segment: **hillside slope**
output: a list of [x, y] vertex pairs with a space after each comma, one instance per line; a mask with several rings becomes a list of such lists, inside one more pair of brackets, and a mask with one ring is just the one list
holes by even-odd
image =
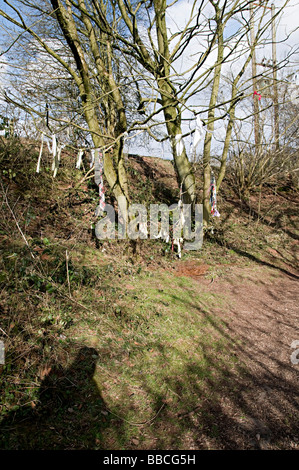
[[[137, 247], [128, 240], [99, 241], [94, 237], [95, 208], [98, 203], [98, 192], [92, 178], [82, 181], [85, 172], [75, 169], [75, 156], [65, 151], [56, 179], [52, 179], [50, 155], [44, 154], [40, 174], [35, 171], [39, 148], [34, 141], [1, 141], [0, 166], [2, 199], [1, 212], [0, 339], [4, 342], [6, 352], [5, 365], [0, 366], [1, 408], [0, 449], [298, 449], [298, 364], [291, 362], [292, 342], [298, 339], [298, 194], [286, 185], [280, 191], [269, 188], [252, 194], [248, 202], [240, 201], [229, 177], [218, 195], [218, 205], [221, 216], [206, 235], [200, 252], [184, 252], [180, 260], [169, 244], [153, 240], [142, 240]], [[179, 191], [172, 162], [148, 157], [129, 156], [127, 163], [133, 202], [172, 204], [178, 200]]]

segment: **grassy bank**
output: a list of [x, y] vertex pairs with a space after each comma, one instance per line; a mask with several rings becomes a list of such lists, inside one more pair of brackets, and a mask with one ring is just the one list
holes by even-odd
[[[245, 203], [240, 201], [227, 182], [219, 195], [220, 220], [216, 220], [213, 231], [206, 234], [201, 252], [184, 252], [181, 261], [167, 244], [150, 240], [142, 241], [136, 251], [129, 241], [98, 241], [94, 236], [94, 212], [98, 196], [91, 179], [76, 188], [83, 175], [75, 170], [72, 155], [66, 155], [57, 178], [52, 178], [48, 162], [39, 176], [35, 172], [37, 150], [34, 143], [16, 143], [2, 147], [0, 169], [2, 177], [0, 306], [1, 310], [0, 338], [5, 342], [6, 360], [0, 370], [1, 402], [1, 426], [0, 449], [181, 449], [193, 447], [195, 433], [200, 431], [203, 440], [196, 442], [199, 448], [225, 447], [217, 416], [223, 395], [238, 396], [242, 381], [246, 379], [246, 363], [237, 353], [238, 347], [244, 340], [231, 332], [219, 312], [229, 312], [234, 302], [225, 291], [213, 290], [213, 283], [227, 277], [234, 267], [256, 270], [271, 279], [284, 274], [296, 277], [298, 231], [296, 225], [297, 194], [291, 190], [274, 194], [268, 188], [261, 199], [258, 193]], [[131, 158], [129, 162], [135, 195], [140, 194], [141, 202], [172, 202], [178, 191], [171, 162], [147, 158], [143, 167], [138, 159]], [[227, 440], [226, 448], [235, 448], [239, 443]]]

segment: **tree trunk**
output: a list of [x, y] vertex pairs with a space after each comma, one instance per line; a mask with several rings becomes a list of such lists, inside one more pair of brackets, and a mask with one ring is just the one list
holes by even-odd
[[168, 135], [170, 136], [171, 140], [172, 150], [177, 174], [179, 183], [182, 187], [182, 198], [184, 203], [189, 204], [195, 204], [196, 197], [195, 188], [196, 190], [195, 182], [195, 178], [192, 169], [191, 164], [189, 161], [184, 144], [183, 147], [182, 153], [178, 153], [176, 145], [176, 137], [182, 134], [181, 127], [178, 116], [178, 112], [174, 106], [169, 106], [165, 109], [164, 113], [167, 124]]
[[184, 145], [183, 146], [182, 152], [177, 152], [176, 145], [176, 137], [182, 134], [181, 125], [181, 111], [178, 104], [177, 93], [174, 86], [171, 82], [170, 73], [170, 63], [169, 40], [167, 31], [166, 16], [167, 0], [154, 0], [154, 6], [156, 18], [156, 25], [158, 48], [159, 54], [158, 61], [159, 65], [157, 78], [157, 84], [161, 98], [168, 135], [171, 140], [172, 150], [179, 183], [182, 187], [183, 199], [184, 203], [195, 203], [196, 196], [195, 193], [195, 178]]
[[210, 167], [211, 153], [212, 133], [214, 129], [215, 107], [216, 105], [219, 88], [222, 64], [224, 48], [223, 43], [223, 26], [219, 17], [219, 12], [217, 9], [216, 14], [216, 19], [218, 22], [218, 48], [217, 63], [215, 67], [211, 94], [209, 106], [207, 129], [204, 141], [203, 158], [203, 222], [204, 226], [208, 226], [210, 219], [210, 213], [211, 212], [210, 201], [211, 168]]
[[[79, 4], [81, 8], [81, 19], [88, 33], [89, 44], [99, 76], [102, 78], [104, 88], [110, 91], [112, 99], [111, 105], [117, 112], [117, 120], [115, 140], [113, 151], [117, 164], [115, 169], [110, 153], [106, 152], [104, 158], [104, 174], [115, 198], [124, 201], [122, 204], [127, 206], [129, 202], [128, 187], [126, 173], [124, 165], [122, 134], [126, 129], [127, 126], [125, 112], [121, 96], [118, 88], [115, 82], [111, 69], [112, 58], [110, 45], [106, 50], [106, 54], [101, 53], [98, 44], [95, 31], [89, 17], [84, 12], [84, 4], [83, 0], [79, 0]], [[68, 9], [65, 9], [60, 0], [51, 0], [52, 5], [55, 10], [57, 19], [75, 60], [81, 79], [82, 79], [78, 86], [82, 102], [84, 115], [90, 131], [95, 148], [100, 148], [104, 149], [105, 143], [95, 108], [97, 101], [94, 96], [94, 92], [90, 78], [90, 74], [88, 62], [78, 36], [77, 27], [72, 14], [70, 0], [66, 1]]]

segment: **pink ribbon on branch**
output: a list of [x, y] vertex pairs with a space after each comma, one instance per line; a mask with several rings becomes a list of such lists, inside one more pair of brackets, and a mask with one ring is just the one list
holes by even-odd
[[259, 102], [261, 99], [261, 94], [260, 94], [256, 91], [254, 91], [253, 96], [257, 95], [258, 97]]

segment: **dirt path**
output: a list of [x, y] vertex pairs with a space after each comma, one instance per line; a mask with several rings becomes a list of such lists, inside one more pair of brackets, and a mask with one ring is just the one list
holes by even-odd
[[298, 386], [299, 364], [292, 364], [291, 356], [299, 358], [299, 354], [291, 346], [293, 341], [299, 341], [298, 297], [298, 279], [294, 276], [290, 276], [262, 267], [238, 268], [233, 266], [228, 268], [224, 275], [212, 281], [205, 279], [202, 288], [223, 295], [227, 308], [220, 308], [215, 312], [223, 321], [222, 334], [228, 335], [234, 343], [236, 355], [248, 372], [241, 378], [237, 373], [229, 378], [230, 384], [223, 384], [222, 397], [218, 403], [218, 410], [209, 410], [217, 412], [218, 434], [211, 442], [202, 444], [211, 447], [222, 448], [299, 449], [299, 390]]

